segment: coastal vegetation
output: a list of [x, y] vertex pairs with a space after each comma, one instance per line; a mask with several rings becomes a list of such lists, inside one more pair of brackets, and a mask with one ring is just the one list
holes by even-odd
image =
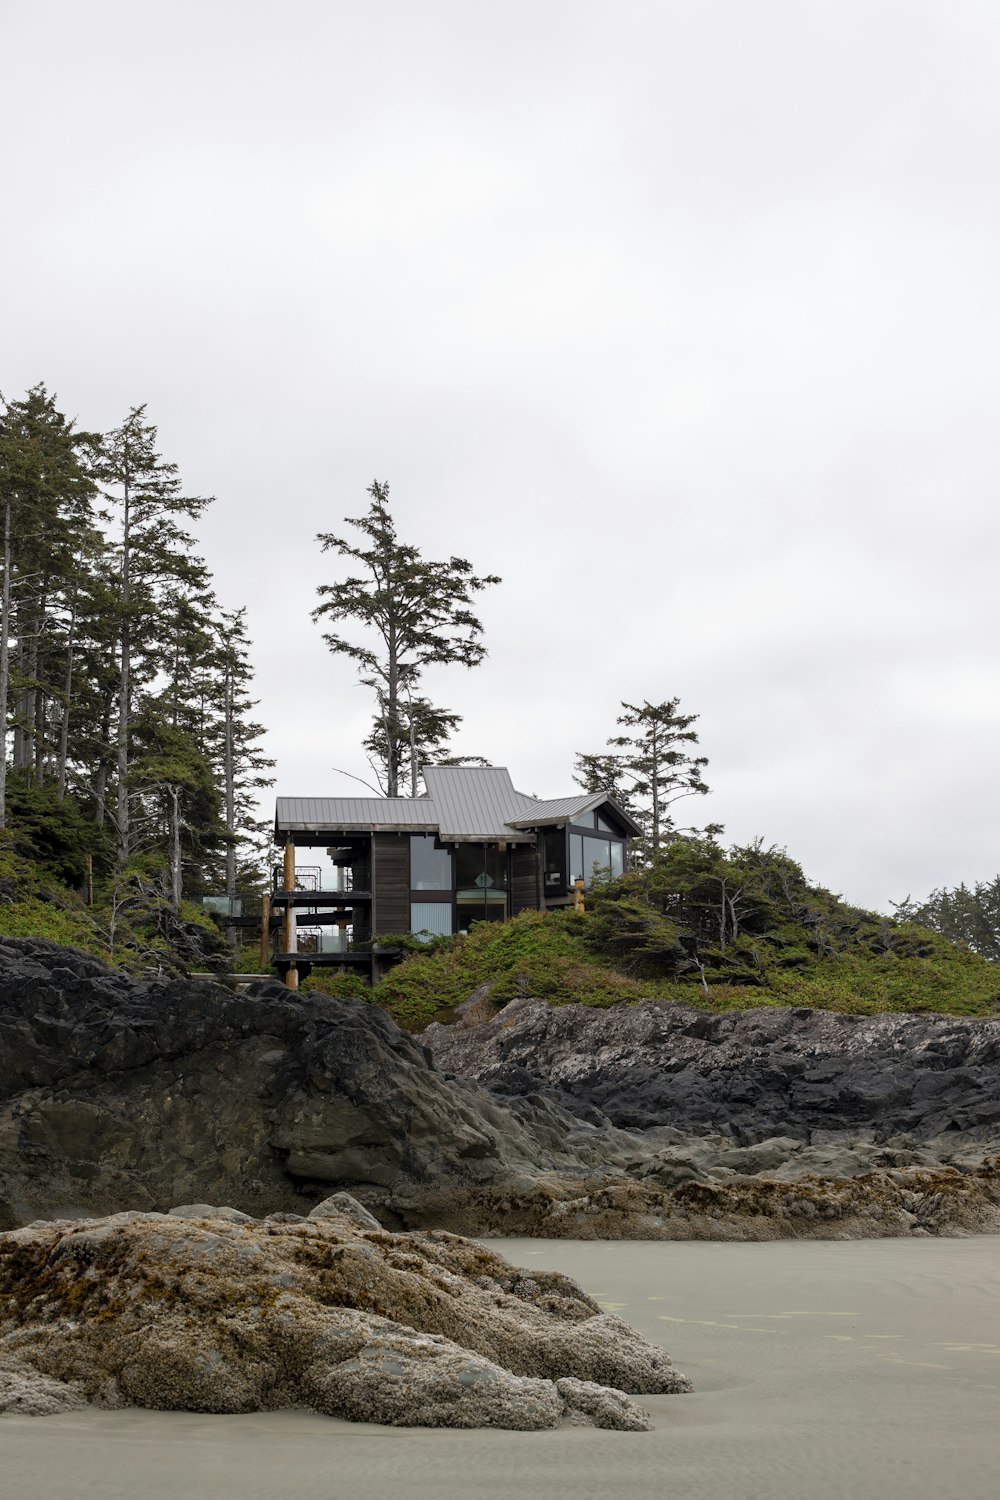
[[757, 844], [725, 850], [708, 838], [676, 837], [648, 867], [596, 885], [587, 894], [587, 911], [526, 912], [507, 923], [476, 923], [467, 936], [406, 942], [411, 951], [371, 992], [354, 976], [311, 978], [306, 985], [333, 993], [368, 995], [386, 1007], [402, 1025], [419, 1028], [477, 993], [495, 1003], [522, 996], [540, 997], [552, 1004], [612, 1005], [654, 998], [680, 1001], [715, 1011], [760, 1006], [810, 1006], [854, 1014], [889, 1012], [935, 1012], [974, 1016], [1000, 1011], [1000, 969], [980, 954], [923, 924], [860, 909], [807, 880], [800, 866], [783, 851]]

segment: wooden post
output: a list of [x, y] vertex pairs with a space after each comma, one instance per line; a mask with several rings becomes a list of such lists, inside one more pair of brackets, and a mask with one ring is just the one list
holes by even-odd
[[270, 927], [271, 899], [269, 893], [264, 892], [261, 899], [260, 963], [262, 972], [266, 971], [270, 964]]
[[581, 877], [574, 882], [574, 909], [581, 912], [585, 910], [584, 887], [584, 882]]
[[[293, 955], [297, 950], [297, 925], [296, 910], [291, 898], [296, 883], [295, 870], [295, 846], [290, 838], [284, 847], [283, 874], [283, 882], [286, 899], [284, 927], [284, 951]], [[298, 988], [298, 974], [294, 957], [289, 966], [285, 979], [286, 985], [293, 990]]]

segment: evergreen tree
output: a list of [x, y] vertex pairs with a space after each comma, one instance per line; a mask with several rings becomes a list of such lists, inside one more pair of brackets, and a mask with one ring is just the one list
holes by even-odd
[[[96, 435], [80, 432], [56, 408], [54, 399], [41, 384], [31, 389], [22, 401], [2, 401], [0, 416], [0, 505], [2, 509], [2, 582], [0, 596], [0, 727], [4, 741], [0, 758], [0, 827], [6, 822], [7, 732], [13, 684], [17, 697], [14, 745], [14, 767], [39, 784], [46, 772], [51, 739], [50, 710], [71, 670], [76, 600], [85, 554], [93, 544], [92, 498], [95, 487], [88, 468]], [[12, 644], [17, 658], [12, 664]]]
[[964, 882], [954, 889], [936, 889], [921, 903], [907, 897], [902, 903], [892, 903], [899, 919], [918, 923], [941, 933], [956, 942], [962, 943], [993, 962], [1000, 961], [1000, 875], [989, 881], [978, 882], [970, 888]]
[[[658, 704], [631, 705], [623, 701], [617, 722], [627, 732], [608, 737], [609, 750], [595, 755], [577, 754], [574, 779], [586, 792], [609, 791], [644, 829], [644, 857], [652, 858], [677, 831], [669, 809], [679, 800], [694, 795], [707, 795], [710, 790], [702, 774], [708, 758], [689, 753], [699, 740], [692, 726], [699, 716], [680, 714], [678, 697]], [[703, 831], [711, 838], [722, 831], [721, 826], [712, 824]]]
[[115, 816], [118, 860], [125, 864], [134, 846], [130, 803], [131, 719], [134, 693], [138, 684], [151, 680], [162, 663], [154, 628], [165, 590], [194, 584], [204, 573], [203, 563], [192, 554], [193, 540], [181, 523], [199, 517], [211, 499], [183, 496], [176, 465], [165, 461], [156, 450], [157, 428], [145, 420], [145, 405], [132, 408], [122, 425], [106, 437], [99, 474], [116, 524], [115, 551], [118, 593], [116, 776], [117, 784]]
[[[448, 741], [461, 722], [461, 716], [436, 707], [425, 697], [407, 698], [403, 709], [404, 719], [396, 749], [398, 779], [401, 785], [409, 784], [410, 796], [418, 796], [422, 768], [429, 764], [438, 764], [447, 759]], [[390, 756], [389, 718], [385, 715], [374, 720], [372, 732], [364, 742], [370, 765], [384, 794], [389, 795], [386, 783], [386, 770]]]
[[270, 857], [270, 824], [258, 817], [257, 792], [273, 784], [274, 778], [266, 774], [275, 762], [265, 754], [261, 743], [265, 730], [251, 715], [257, 701], [251, 697], [252, 669], [249, 661], [250, 643], [246, 630], [246, 608], [230, 613], [221, 613], [215, 624], [215, 650], [211, 662], [219, 707], [212, 744], [218, 778], [221, 783], [225, 832], [225, 889], [231, 902], [237, 893], [241, 866], [251, 865], [259, 882], [262, 866]]
[[132, 809], [132, 835], [135, 848], [144, 847], [165, 857], [169, 878], [170, 905], [174, 913], [178, 913], [183, 889], [199, 893], [216, 884], [224, 840], [220, 795], [210, 760], [190, 733], [174, 724], [151, 704], [135, 715], [133, 751], [129, 774]]
[[355, 621], [369, 634], [365, 644], [333, 631], [323, 636], [332, 653], [345, 655], [358, 664], [360, 681], [376, 693], [377, 707], [369, 749], [376, 745], [381, 778], [388, 796], [397, 797], [411, 739], [406, 704], [420, 701], [417, 689], [424, 669], [432, 665], [457, 663], [470, 668], [480, 663], [486, 653], [481, 641], [482, 625], [471, 609], [474, 594], [502, 580], [492, 575], [476, 577], [468, 560], [454, 556], [438, 563], [425, 560], [414, 546], [400, 542], [388, 506], [389, 484], [375, 480], [367, 490], [372, 502], [366, 516], [344, 519], [361, 534], [357, 542], [328, 533], [317, 536], [324, 552], [330, 550], [360, 565], [359, 572], [317, 590], [323, 602], [312, 612], [314, 620]]

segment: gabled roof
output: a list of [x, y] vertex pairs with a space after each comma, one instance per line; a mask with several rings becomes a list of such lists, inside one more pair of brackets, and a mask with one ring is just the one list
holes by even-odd
[[630, 834], [637, 835], [641, 832], [639, 826], [606, 791], [590, 794], [579, 794], [574, 797], [546, 800], [527, 798], [530, 808], [524, 819], [512, 820], [512, 826], [519, 827], [524, 823], [533, 828], [576, 821], [580, 816], [604, 806], [611, 807], [616, 818]]
[[277, 798], [275, 836], [297, 832], [379, 832], [436, 833], [443, 842], [533, 842], [533, 829], [574, 821], [577, 817], [607, 804], [626, 830], [635, 835], [641, 830], [631, 817], [606, 793], [580, 794], [569, 798], [541, 800], [516, 791], [506, 767], [441, 766], [425, 768], [426, 795], [418, 798]]

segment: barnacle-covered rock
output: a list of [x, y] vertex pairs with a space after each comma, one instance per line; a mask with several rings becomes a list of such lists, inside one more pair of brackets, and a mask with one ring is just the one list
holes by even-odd
[[572, 1420], [632, 1431], [649, 1425], [633, 1394], [682, 1392], [691, 1388], [664, 1351], [600, 1308], [575, 1283], [557, 1273], [523, 1272], [482, 1246], [443, 1232], [394, 1234], [368, 1227], [348, 1205], [328, 1205], [308, 1219], [281, 1213], [260, 1222], [201, 1204], [168, 1213], [125, 1213], [98, 1220], [38, 1222], [0, 1236], [0, 1409], [52, 1411], [88, 1402], [228, 1413], [301, 1406], [355, 1420], [404, 1425], [537, 1429]]

